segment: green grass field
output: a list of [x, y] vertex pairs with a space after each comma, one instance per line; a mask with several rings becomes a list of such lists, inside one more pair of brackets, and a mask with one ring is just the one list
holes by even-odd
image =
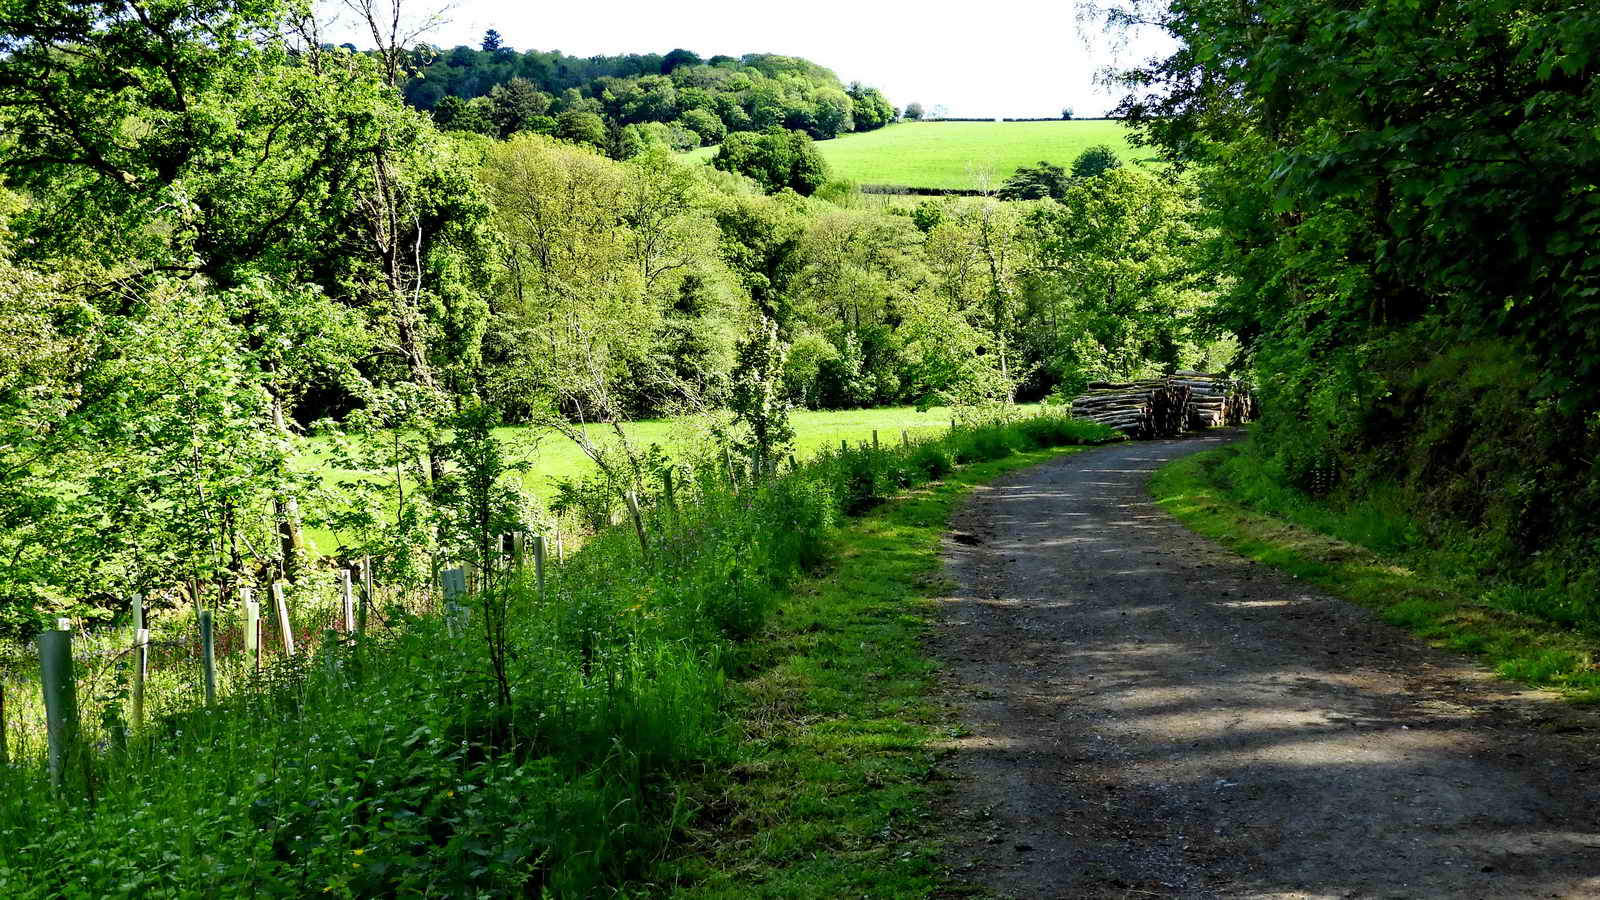
[[[861, 410], [833, 411], [795, 410], [790, 417], [796, 433], [795, 452], [802, 460], [826, 448], [836, 448], [841, 440], [857, 443], [870, 441], [875, 429], [883, 442], [899, 442], [903, 430], [915, 437], [948, 430], [951, 419], [951, 409], [938, 406], [922, 412], [911, 406]], [[589, 473], [593, 466], [574, 443], [552, 432], [541, 434], [525, 426], [497, 429], [497, 436], [508, 445], [508, 456], [531, 463], [523, 477], [524, 487], [535, 496], [548, 500], [555, 480]], [[630, 439], [642, 446], [658, 443], [671, 455], [695, 444], [700, 437], [690, 420], [645, 420], [626, 425]], [[321, 437], [308, 440], [296, 466], [301, 471], [321, 471], [325, 477], [344, 479], [377, 475], [337, 467], [329, 457], [329, 442]], [[332, 549], [337, 543], [330, 534], [309, 528], [306, 535], [315, 554]], [[600, 439], [604, 428], [591, 432]]]
[[[864, 185], [888, 185], [944, 189], [972, 189], [977, 187], [973, 173], [977, 170], [991, 170], [996, 184], [1015, 173], [1019, 167], [1045, 161], [1065, 167], [1088, 146], [1105, 143], [1117, 149], [1125, 161], [1134, 162], [1150, 158], [1150, 152], [1129, 146], [1125, 127], [1118, 121], [1087, 120], [1034, 122], [909, 122], [892, 125], [875, 131], [818, 142], [817, 146], [837, 176]], [[689, 158], [708, 161], [717, 151], [714, 146], [690, 152]]]

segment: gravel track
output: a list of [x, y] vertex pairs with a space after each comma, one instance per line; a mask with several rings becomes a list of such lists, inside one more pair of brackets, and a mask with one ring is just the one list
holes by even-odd
[[1429, 648], [1360, 609], [1231, 553], [1183, 528], [1148, 499], [1145, 481], [1162, 463], [1236, 438], [1231, 431], [1184, 440], [1122, 444], [1057, 459], [980, 486], [957, 513], [944, 551], [951, 587], [931, 649], [944, 663], [943, 690], [957, 720], [942, 768], [948, 787], [937, 810], [948, 833], [947, 865], [964, 888], [1007, 897], [1495, 898], [1600, 897], [1600, 793], [1595, 786], [1595, 713], [1493, 678], [1462, 658]]

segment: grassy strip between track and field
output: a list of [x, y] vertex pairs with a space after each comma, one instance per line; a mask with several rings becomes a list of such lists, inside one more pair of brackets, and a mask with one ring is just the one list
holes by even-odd
[[924, 651], [923, 640], [941, 584], [940, 540], [955, 506], [971, 487], [1010, 471], [1086, 447], [1026, 452], [963, 467], [943, 480], [911, 491], [848, 525], [836, 537], [829, 571], [796, 587], [752, 650], [748, 676], [736, 686], [737, 714], [743, 733], [735, 765], [707, 775], [692, 788], [701, 810], [688, 855], [665, 866], [663, 882], [682, 898], [833, 898], [846, 896], [927, 897], [941, 882], [935, 831], [928, 820], [929, 784], [938, 756], [931, 744], [943, 720], [931, 697], [934, 663]]
[[[1383, 621], [1407, 629], [1440, 648], [1476, 655], [1503, 677], [1532, 685], [1562, 690], [1571, 700], [1600, 702], [1600, 672], [1595, 666], [1599, 646], [1593, 636], [1547, 620], [1488, 604], [1442, 559], [1430, 559], [1427, 553], [1410, 553], [1402, 564], [1364, 548], [1270, 513], [1282, 512], [1293, 518], [1293, 510], [1260, 511], [1247, 504], [1227, 473], [1246, 460], [1239, 448], [1206, 451], [1169, 463], [1154, 475], [1149, 489], [1159, 504], [1190, 528], [1247, 557], [1283, 570], [1345, 599], [1377, 611]], [[1342, 513], [1324, 504], [1315, 504], [1314, 516], [1324, 524], [1373, 513], [1368, 509]]]

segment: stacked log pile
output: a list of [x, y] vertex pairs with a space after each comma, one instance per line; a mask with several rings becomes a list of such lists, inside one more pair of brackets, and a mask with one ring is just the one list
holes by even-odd
[[1169, 377], [1171, 381], [1189, 388], [1191, 395], [1187, 426], [1194, 429], [1214, 427], [1227, 424], [1230, 398], [1237, 390], [1230, 380], [1217, 375], [1212, 375], [1191, 371], [1180, 371]]
[[1073, 400], [1072, 416], [1109, 426], [1133, 437], [1173, 437], [1182, 433], [1186, 426], [1189, 390], [1185, 385], [1171, 383], [1167, 378], [1122, 383], [1094, 382], [1089, 385], [1089, 392]]
[[1218, 375], [1187, 371], [1181, 371], [1163, 378], [1123, 382], [1093, 382], [1088, 385], [1088, 392], [1074, 399], [1071, 405], [1073, 417], [1104, 424], [1135, 438], [1177, 437], [1188, 430], [1236, 424], [1255, 419], [1257, 411], [1254, 395], [1236, 382]]

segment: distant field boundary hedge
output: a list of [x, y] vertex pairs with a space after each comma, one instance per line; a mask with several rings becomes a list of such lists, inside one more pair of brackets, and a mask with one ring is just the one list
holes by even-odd
[[913, 121], [934, 122], [984, 122], [988, 123], [1001, 122], [1063, 122], [1086, 121], [1120, 121], [1119, 117], [1083, 117], [1075, 116], [1071, 119], [1063, 119], [1059, 117], [1024, 118], [964, 118], [948, 117], [938, 118], [926, 117], [920, 120], [901, 120], [907, 122]]
[[979, 196], [983, 192], [973, 189], [935, 188], [882, 184], [863, 184], [858, 187], [862, 194], [937, 196]]

